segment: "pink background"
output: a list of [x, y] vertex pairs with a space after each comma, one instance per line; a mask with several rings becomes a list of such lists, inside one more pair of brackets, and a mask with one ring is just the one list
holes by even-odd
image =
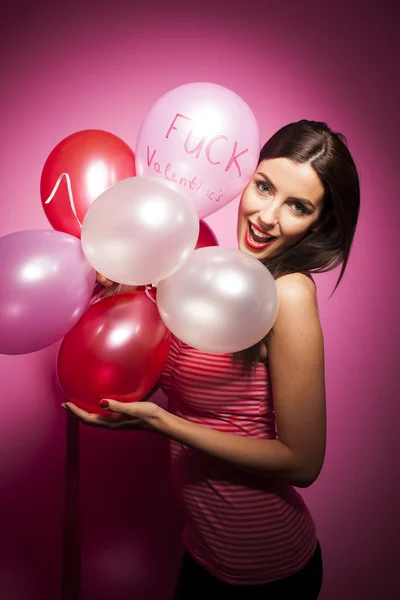
[[[152, 103], [167, 90], [192, 81], [211, 81], [231, 88], [250, 104], [260, 125], [263, 141], [285, 123], [303, 118], [326, 120], [333, 128], [345, 133], [359, 169], [362, 188], [362, 212], [348, 271], [338, 291], [329, 299], [337, 273], [318, 276], [320, 310], [325, 336], [329, 431], [326, 461], [320, 478], [310, 489], [301, 490], [315, 518], [325, 560], [322, 600], [373, 600], [398, 597], [399, 517], [395, 478], [398, 472], [399, 390], [397, 292], [399, 210], [397, 112], [399, 104], [397, 7], [391, 14], [382, 2], [306, 1], [226, 3], [225, 9], [215, 0], [178, 5], [151, 1], [136, 9], [133, 2], [96, 1], [83, 8], [72, 1], [45, 9], [40, 2], [3, 7], [1, 110], [2, 115], [0, 200], [0, 235], [24, 229], [49, 227], [38, 198], [41, 169], [52, 148], [69, 133], [88, 128], [104, 129], [118, 135], [134, 148], [138, 129]], [[143, 433], [84, 430], [82, 434], [83, 599], [88, 600], [170, 600], [180, 558], [179, 523], [169, 482], [167, 440]], [[2, 600], [56, 600], [60, 590], [65, 440], [65, 418], [54, 383], [55, 346], [27, 356], [0, 356], [2, 410], [0, 420], [0, 587]], [[235, 247], [236, 201], [208, 219], [222, 245]]]

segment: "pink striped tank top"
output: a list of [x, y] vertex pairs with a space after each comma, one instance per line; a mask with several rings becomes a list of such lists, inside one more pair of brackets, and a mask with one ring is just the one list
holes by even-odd
[[[183, 513], [185, 524], [183, 540], [185, 546], [195, 559], [217, 578], [230, 584], [247, 585], [265, 583], [286, 577], [302, 569], [311, 557], [316, 547], [317, 541], [314, 523], [300, 495], [292, 486], [249, 473], [171, 440], [172, 479]], [[260, 362], [251, 374], [243, 373], [241, 362], [233, 362], [231, 354], [211, 354], [194, 349], [172, 336], [169, 356], [159, 383], [168, 398], [170, 411], [187, 420], [228, 433], [257, 438], [277, 439], [270, 380], [268, 366]]]

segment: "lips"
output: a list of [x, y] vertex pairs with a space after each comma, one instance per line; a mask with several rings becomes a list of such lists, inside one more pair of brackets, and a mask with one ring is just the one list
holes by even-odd
[[275, 236], [268, 236], [266, 239], [266, 235], [252, 223], [248, 220], [248, 225], [246, 231], [246, 243], [251, 249], [256, 250], [261, 250], [267, 247], [276, 239]]

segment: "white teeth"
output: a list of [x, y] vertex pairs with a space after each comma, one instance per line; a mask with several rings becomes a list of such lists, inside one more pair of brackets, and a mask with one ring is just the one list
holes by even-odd
[[263, 233], [258, 230], [256, 230], [251, 222], [250, 223], [250, 228], [252, 232], [253, 233], [259, 237], [265, 240], [271, 239], [275, 236], [271, 236], [267, 234]]

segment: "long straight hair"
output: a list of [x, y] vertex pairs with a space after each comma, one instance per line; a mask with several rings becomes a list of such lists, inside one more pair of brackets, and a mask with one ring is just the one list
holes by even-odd
[[[260, 152], [259, 163], [267, 159], [286, 158], [300, 164], [308, 162], [317, 174], [324, 188], [323, 205], [322, 212], [318, 220], [300, 241], [277, 256], [264, 263], [275, 279], [287, 274], [298, 272], [303, 273], [323, 273], [342, 265], [333, 293], [335, 292], [343, 277], [349, 258], [359, 214], [360, 202], [360, 188], [357, 168], [347, 145], [345, 135], [332, 131], [325, 122], [302, 120], [284, 126], [269, 139]], [[255, 367], [258, 361], [261, 341], [250, 348], [234, 354], [234, 358], [243, 358], [244, 368]]]

